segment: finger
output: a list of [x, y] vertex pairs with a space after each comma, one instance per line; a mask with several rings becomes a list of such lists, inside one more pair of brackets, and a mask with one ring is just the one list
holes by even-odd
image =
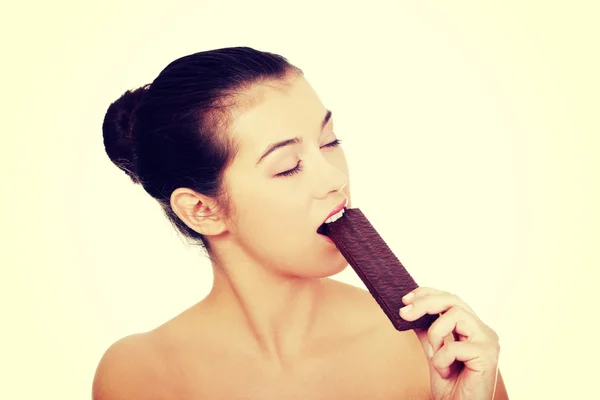
[[427, 332], [427, 330], [419, 329], [414, 329], [414, 331], [428, 360], [430, 360], [433, 356], [433, 350], [431, 345], [428, 339]]
[[411, 292], [418, 296], [430, 295], [435, 294], [449, 294], [448, 292], [433, 288], [429, 287], [420, 286], [413, 290]]
[[400, 309], [400, 316], [407, 321], [413, 321], [427, 314], [434, 315], [444, 313], [454, 306], [458, 306], [472, 314], [476, 319], [477, 317], [472, 311], [461, 299], [454, 295], [450, 294], [443, 294], [441, 295], [434, 295], [421, 297], [417, 297], [408, 304]]
[[[427, 359], [431, 359], [434, 353], [434, 350], [430, 340], [428, 330], [418, 329], [413, 329], [421, 345], [423, 350], [427, 357]], [[456, 336], [452, 333], [443, 338], [443, 345], [457, 340]]]
[[431, 360], [431, 364], [436, 371], [443, 377], [447, 377], [451, 372], [452, 367], [455, 362], [462, 362], [466, 368], [473, 372], [480, 373], [495, 369], [497, 362], [497, 357], [493, 356], [493, 352], [486, 346], [481, 344], [456, 341], [445, 345], [435, 353]]
[[458, 306], [453, 307], [434, 321], [427, 331], [427, 336], [434, 352], [444, 345], [444, 340], [448, 338], [453, 341], [460, 340], [473, 341], [485, 335], [478, 335], [478, 333], [483, 333], [478, 320], [474, 316]]
[[[424, 352], [428, 359], [432, 357], [434, 353], [433, 348], [428, 337], [428, 331], [423, 329], [416, 328], [413, 330], [416, 335], [421, 345]], [[449, 341], [454, 341], [454, 336], [450, 335], [444, 338], [444, 344]]]
[[418, 287], [405, 295], [402, 299], [405, 304], [409, 304], [413, 300], [418, 297], [433, 295], [449, 294], [449, 293], [437, 289], [426, 287]]
[[437, 298], [446, 299], [453, 305], [460, 305], [466, 310], [470, 312], [475, 315], [474, 311], [459, 297], [457, 295], [435, 289], [431, 288], [424, 287], [420, 287], [405, 295], [402, 300], [405, 305], [412, 304], [417, 300], [423, 298], [427, 298], [432, 297]]
[[443, 379], [447, 379], [464, 368], [464, 366], [457, 359], [456, 353], [457, 349], [453, 345], [458, 342], [449, 342], [436, 352], [434, 354], [430, 361], [431, 366]]

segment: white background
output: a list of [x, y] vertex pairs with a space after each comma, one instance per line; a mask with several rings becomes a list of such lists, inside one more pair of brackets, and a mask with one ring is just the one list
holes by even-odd
[[[502, 338], [501, 367], [511, 399], [593, 398], [598, 361], [596, 320], [599, 255], [599, 109], [598, 8], [595, 2], [504, 2], [500, 4], [407, 2], [374, 0], [368, 2], [202, 1], [59, 1], [4, 7], [2, 28], [2, 121], [0, 194], [2, 199], [1, 264], [0, 399], [88, 399], [95, 367], [106, 348], [120, 337], [155, 327], [205, 296], [211, 284], [211, 267], [198, 249], [186, 246], [160, 212], [159, 206], [110, 162], [103, 149], [101, 126], [107, 106], [126, 90], [151, 82], [171, 60], [190, 53], [220, 47], [244, 45], [281, 54], [300, 67], [335, 117], [336, 132], [343, 141], [350, 166], [354, 206], [360, 207], [420, 284], [455, 292], [465, 299]], [[336, 278], [363, 286], [350, 268]]]

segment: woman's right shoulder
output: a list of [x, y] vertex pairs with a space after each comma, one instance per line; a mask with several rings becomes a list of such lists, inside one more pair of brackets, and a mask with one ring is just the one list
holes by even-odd
[[151, 399], [156, 397], [160, 398], [160, 385], [161, 370], [160, 353], [151, 332], [130, 335], [115, 342], [105, 351], [97, 367], [93, 382], [92, 391], [92, 400], [112, 400], [130, 398], [138, 398]]

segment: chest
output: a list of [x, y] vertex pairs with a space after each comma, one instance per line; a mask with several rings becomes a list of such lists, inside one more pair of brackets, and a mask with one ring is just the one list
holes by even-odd
[[428, 399], [428, 384], [424, 382], [417, 382], [409, 376], [393, 376], [389, 373], [382, 375], [355, 365], [336, 365], [326, 371], [315, 371], [308, 373], [274, 377], [262, 377], [258, 379], [250, 379], [246, 377], [236, 380], [230, 381], [228, 385], [213, 386], [206, 393], [215, 398], [264, 400], [268, 399], [279, 400], [287, 399], [292, 400], [336, 400], [341, 399], [350, 400], [367, 399], [374, 400], [417, 399], [421, 400]]
[[173, 383], [173, 399], [201, 399], [290, 400], [301, 399], [305, 400], [354, 399], [386, 400], [399, 399], [429, 399], [429, 376], [421, 361], [412, 354], [396, 349], [373, 344], [369, 346], [340, 347], [334, 351], [323, 352], [276, 370], [264, 367], [251, 359], [228, 354], [220, 356], [214, 355], [201, 362], [183, 358], [179, 360], [180, 367], [171, 369], [171, 377], [169, 381]]

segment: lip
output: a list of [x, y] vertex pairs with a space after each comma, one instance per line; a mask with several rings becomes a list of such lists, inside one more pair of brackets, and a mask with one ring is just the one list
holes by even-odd
[[322, 235], [318, 235], [322, 238], [332, 244], [334, 244], [334, 243], [331, 238], [327, 237], [329, 236], [324, 235], [320, 234]]
[[342, 203], [335, 207], [323, 221], [322, 224], [324, 224], [327, 219], [328, 219], [339, 212], [346, 207], [348, 200], [349, 199], [345, 199]]

